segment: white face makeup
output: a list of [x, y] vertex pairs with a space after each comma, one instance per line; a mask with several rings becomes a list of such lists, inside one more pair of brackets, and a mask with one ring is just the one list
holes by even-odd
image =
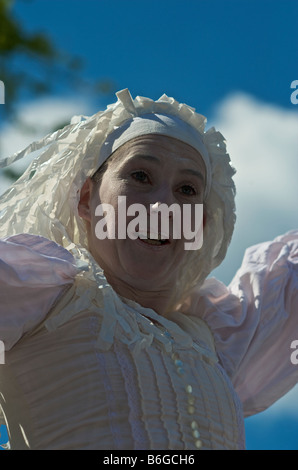
[[[89, 221], [89, 249], [108, 277], [115, 277], [137, 288], [148, 287], [148, 280], [152, 289], [156, 290], [160, 287], [173, 284], [176, 280], [185, 254], [185, 238], [173, 239], [173, 217], [169, 216], [170, 228], [169, 238], [161, 240], [164, 235], [160, 232], [150, 239], [146, 233], [134, 240], [128, 237], [121, 239], [109, 239], [99, 240], [96, 234], [96, 225], [99, 219], [94, 215], [99, 204], [108, 204], [114, 207], [117, 222], [118, 210], [118, 196], [125, 196], [127, 208], [133, 204], [141, 204], [148, 209], [148, 221], [150, 212], [150, 204], [154, 208], [161, 204], [182, 206], [187, 204], [193, 206], [203, 203], [205, 183], [205, 165], [198, 151], [186, 144], [173, 138], [159, 135], [149, 135], [137, 138], [125, 144], [116, 151], [99, 184], [92, 183], [87, 211], [80, 210], [81, 216]], [[127, 217], [127, 225], [131, 222], [132, 217]]]

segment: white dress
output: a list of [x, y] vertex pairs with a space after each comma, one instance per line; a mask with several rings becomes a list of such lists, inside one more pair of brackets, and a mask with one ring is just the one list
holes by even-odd
[[241, 449], [245, 447], [243, 417], [264, 410], [298, 382], [298, 366], [291, 362], [291, 342], [298, 339], [298, 233], [291, 232], [271, 242], [258, 245], [247, 250], [243, 264], [228, 288], [214, 279], [208, 279], [202, 288], [192, 295], [179, 310], [165, 319], [153, 311], [118, 296], [102, 275], [95, 282], [76, 266], [71, 254], [53, 242], [33, 235], [19, 235], [0, 241], [0, 338], [5, 344], [5, 364], [0, 366], [0, 402], [8, 427], [12, 449], [104, 449], [109, 450], [138, 449]]

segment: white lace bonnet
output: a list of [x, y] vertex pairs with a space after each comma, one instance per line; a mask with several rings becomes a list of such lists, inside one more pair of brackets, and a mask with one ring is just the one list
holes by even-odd
[[232, 177], [235, 172], [231, 166], [223, 136], [213, 128], [205, 132], [206, 118], [187, 105], [178, 102], [173, 98], [163, 95], [157, 101], [138, 96], [133, 100], [128, 89], [117, 92], [117, 102], [90, 117], [75, 116], [69, 125], [47, 136], [38, 142], [34, 142], [25, 149], [0, 162], [0, 167], [4, 167], [38, 150], [38, 155], [19, 179], [0, 198], [0, 238], [22, 233], [37, 234], [52, 240], [70, 251], [78, 261], [83, 258], [94, 268], [94, 261], [88, 251], [85, 225], [78, 213], [78, 203], [82, 186], [87, 177], [93, 174], [102, 165], [109, 155], [102, 151], [103, 144], [107, 141], [107, 137], [117, 128], [133, 118], [152, 113], [177, 117], [189, 125], [199, 134], [200, 140], [206, 150], [204, 159], [209, 168], [209, 186], [204, 205], [206, 218], [203, 247], [197, 252], [189, 252], [181, 276], [181, 284], [185, 293], [195, 285], [204, 281], [211, 271], [221, 263], [225, 256], [233, 232], [235, 221], [235, 187]]

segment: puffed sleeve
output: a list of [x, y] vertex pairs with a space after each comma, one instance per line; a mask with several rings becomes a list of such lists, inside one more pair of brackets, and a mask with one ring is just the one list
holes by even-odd
[[55, 301], [67, 286], [73, 283], [77, 270], [75, 260], [69, 252], [55, 243], [42, 237], [28, 234], [20, 234], [0, 241], [0, 339], [4, 344], [6, 350], [10, 350], [20, 338], [43, 321]]
[[248, 416], [264, 410], [290, 390], [298, 381], [298, 366], [293, 359], [293, 342], [298, 340], [298, 231], [293, 231], [270, 242], [259, 244], [248, 249], [245, 254], [242, 265], [228, 287], [213, 278], [207, 280], [201, 289], [193, 292], [185, 307], [191, 315], [199, 315], [208, 325], [213, 333], [217, 352], [222, 365], [230, 377], [243, 404], [244, 415]]

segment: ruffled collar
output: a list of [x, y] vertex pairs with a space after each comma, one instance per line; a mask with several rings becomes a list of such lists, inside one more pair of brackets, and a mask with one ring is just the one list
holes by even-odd
[[174, 317], [179, 314], [182, 319], [184, 314], [177, 312], [173, 312], [173, 319], [163, 317], [153, 310], [142, 306], [136, 302], [119, 296], [107, 281], [102, 271], [96, 271], [96, 281], [86, 278], [86, 273], [77, 275], [72, 289], [64, 295], [62, 301], [55, 306], [55, 311], [50, 315], [45, 323], [46, 328], [50, 331], [69, 321], [77, 314], [88, 311], [97, 313], [102, 319], [101, 325], [96, 344], [97, 348], [103, 351], [109, 350], [116, 339], [127, 345], [135, 357], [144, 349], [148, 349], [154, 341], [169, 354], [174, 348], [181, 350], [188, 350], [193, 349], [210, 361], [217, 362], [217, 358], [211, 351], [192, 339], [191, 335], [177, 324]]

